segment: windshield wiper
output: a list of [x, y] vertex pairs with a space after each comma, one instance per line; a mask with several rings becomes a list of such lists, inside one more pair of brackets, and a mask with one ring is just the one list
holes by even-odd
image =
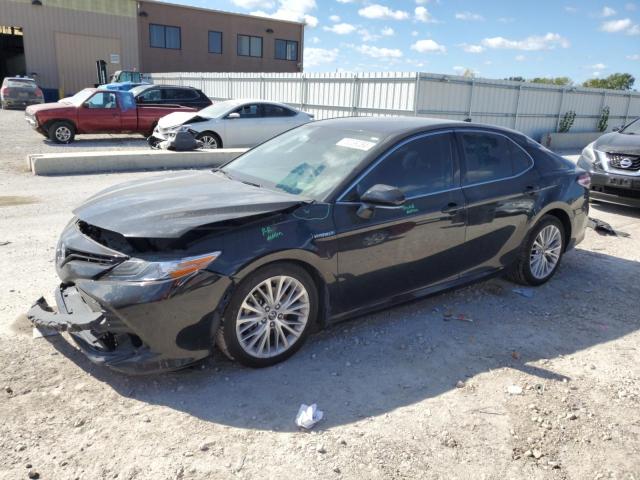
[[232, 180], [232, 177], [225, 171], [220, 168], [216, 168], [212, 169], [213, 173], [220, 173], [227, 178], [231, 180]]
[[245, 180], [241, 180], [241, 184], [242, 183], [259, 188], [261, 188], [263, 187], [259, 184], [250, 182]]

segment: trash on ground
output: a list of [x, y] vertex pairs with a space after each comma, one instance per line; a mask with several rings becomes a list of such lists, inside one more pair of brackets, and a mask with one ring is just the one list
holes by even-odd
[[317, 409], [317, 404], [307, 405], [302, 403], [301, 405], [295, 419], [296, 426], [306, 429], [310, 429], [323, 418], [323, 412]]
[[533, 298], [535, 294], [534, 290], [530, 288], [523, 288], [520, 287], [512, 289], [512, 292], [517, 294], [526, 298]]
[[507, 392], [511, 395], [522, 395], [523, 393], [523, 388], [517, 385], [511, 385], [507, 388]]
[[5, 246], [10, 244], [12, 242], [8, 241], [0, 241], [0, 246]]
[[615, 229], [609, 224], [601, 220], [589, 217], [587, 226], [602, 235], [607, 235], [621, 237], [630, 237], [630, 234]]

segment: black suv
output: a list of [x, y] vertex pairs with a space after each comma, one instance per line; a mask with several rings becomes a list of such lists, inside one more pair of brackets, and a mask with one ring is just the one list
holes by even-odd
[[195, 108], [200, 110], [212, 104], [211, 100], [200, 90], [192, 87], [161, 85], [141, 85], [131, 90], [138, 104], [149, 105], [147, 104], [164, 105], [169, 104]]
[[640, 118], [638, 118], [619, 130], [601, 136], [594, 142], [585, 147], [578, 161], [578, 166], [590, 172], [591, 176], [591, 197], [596, 200], [605, 201], [635, 207], [640, 207]]

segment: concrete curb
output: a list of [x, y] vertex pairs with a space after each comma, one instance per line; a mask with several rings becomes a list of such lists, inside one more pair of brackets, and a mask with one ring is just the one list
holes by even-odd
[[64, 153], [48, 154], [32, 154], [27, 156], [27, 167], [35, 175], [42, 175], [46, 176], [128, 172], [134, 171], [176, 169], [207, 168], [215, 167], [233, 159], [246, 151], [246, 149], [217, 149], [218, 150], [182, 152], [159, 150], [137, 150], [125, 151]]

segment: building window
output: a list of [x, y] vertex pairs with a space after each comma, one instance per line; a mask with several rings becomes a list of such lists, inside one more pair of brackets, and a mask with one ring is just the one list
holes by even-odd
[[149, 26], [150, 42], [150, 46], [154, 48], [179, 49], [181, 48], [181, 31], [180, 27], [151, 24]]
[[208, 53], [222, 54], [222, 32], [216, 31], [208, 31]]
[[298, 41], [294, 41], [275, 39], [275, 58], [283, 60], [298, 61]]
[[238, 35], [238, 39], [237, 54], [241, 56], [262, 57], [262, 46], [263, 41], [262, 37], [243, 35]]

